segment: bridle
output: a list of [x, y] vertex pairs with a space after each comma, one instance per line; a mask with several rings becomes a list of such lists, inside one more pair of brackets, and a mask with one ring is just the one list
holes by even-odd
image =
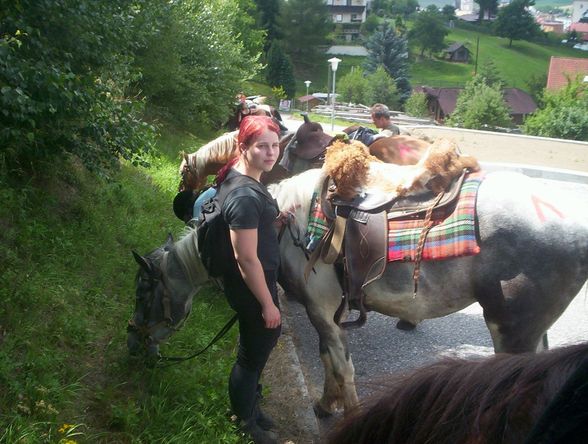
[[[296, 219], [293, 213], [288, 213], [287, 218], [285, 223], [283, 223], [278, 234], [278, 241], [280, 244], [286, 230], [288, 230], [292, 241], [295, 247], [297, 247], [301, 249], [308, 262], [310, 258], [309, 252], [306, 248], [305, 244], [303, 241], [301, 231], [299, 226], [296, 222]], [[316, 272], [313, 267], [312, 271], [316, 274]]]
[[[167, 251], [163, 253], [160, 266], [157, 270], [157, 274], [153, 271], [149, 273], [149, 291], [144, 300], [142, 315], [143, 322], [138, 326], [133, 317], [128, 321], [127, 332], [136, 332], [146, 347], [153, 342], [153, 333], [163, 326], [176, 332], [179, 328], [173, 326], [173, 321], [171, 315], [171, 305], [170, 292], [167, 283], [167, 278], [164, 273], [167, 262], [167, 257], [168, 253]], [[164, 316], [162, 320], [152, 326], [148, 326], [148, 317], [155, 299], [155, 292], [160, 283], [163, 287], [163, 296], [161, 300]]]
[[[163, 254], [157, 274], [152, 271], [149, 275], [149, 292], [144, 302], [143, 310], [143, 322], [138, 326], [132, 317], [128, 322], [127, 332], [134, 332], [138, 334], [145, 347], [154, 343], [153, 335], [156, 330], [163, 327], [175, 332], [181, 328], [186, 318], [178, 325], [174, 327], [171, 315], [171, 301], [169, 288], [167, 284], [168, 279], [164, 272], [166, 268], [168, 251]], [[208, 344], [206, 347], [188, 356], [178, 357], [164, 356], [158, 355], [158, 361], [170, 361], [173, 363], [159, 366], [165, 367], [191, 359], [203, 353], [224, 336], [228, 332], [238, 319], [237, 314], [235, 314]], [[155, 292], [160, 283], [163, 287], [163, 295], [161, 300], [164, 316], [162, 320], [152, 326], [148, 326], [148, 317], [155, 299]]]

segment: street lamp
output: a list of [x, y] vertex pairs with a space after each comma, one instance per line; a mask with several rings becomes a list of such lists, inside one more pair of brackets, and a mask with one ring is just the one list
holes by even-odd
[[331, 64], [332, 73], [333, 71], [332, 92], [332, 102], [331, 125], [331, 131], [334, 131], [335, 106], [335, 85], [336, 73], [338, 66], [339, 62], [341, 62], [341, 60], [335, 57], [332, 58], [327, 61]]
[[308, 98], [309, 92], [309, 87], [312, 82], [309, 80], [304, 81], [304, 82], [306, 86], [307, 105], [307, 114], [309, 111], [309, 102]]

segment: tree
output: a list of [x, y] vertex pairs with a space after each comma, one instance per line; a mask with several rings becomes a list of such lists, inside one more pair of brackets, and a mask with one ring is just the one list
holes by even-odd
[[[274, 40], [280, 39], [282, 36], [278, 22], [279, 14], [279, 0], [254, 0], [257, 7], [257, 19], [258, 27], [266, 31], [266, 43], [265, 47], [267, 51]], [[250, 32], [254, 28], [243, 28], [246, 32]]]
[[427, 10], [418, 14], [415, 19], [413, 27], [409, 32], [409, 38], [417, 44], [421, 49], [420, 55], [423, 56], [426, 49], [430, 53], [439, 51], [445, 48], [444, 39], [449, 32], [444, 23], [442, 15], [436, 11]]
[[544, 74], [534, 74], [529, 77], [525, 82], [526, 85], [530, 94], [533, 98], [536, 104], [541, 108], [544, 104], [543, 97], [547, 80], [547, 74], [543, 73]]
[[245, 53], [254, 60], [258, 60], [261, 54], [264, 50], [267, 35], [269, 35], [269, 31], [256, 26], [256, 18], [258, 11], [254, 0], [237, 0], [237, 9], [242, 12], [235, 15], [234, 24], [234, 28], [236, 31], [239, 39], [243, 45]]
[[567, 86], [556, 92], [545, 92], [544, 97], [544, 106], [526, 119], [523, 131], [527, 134], [548, 137], [554, 137], [588, 142], [588, 110], [588, 88], [579, 78], [569, 82]]
[[401, 98], [398, 92], [396, 84], [393, 78], [388, 73], [384, 66], [379, 66], [374, 73], [367, 75], [367, 82], [368, 86], [367, 95], [367, 99], [369, 104], [378, 103], [382, 103], [387, 105], [393, 109], [398, 109], [401, 102]]
[[474, 129], [482, 129], [488, 126], [493, 127], [503, 127], [512, 125], [509, 112], [501, 91], [498, 87], [487, 85], [482, 77], [476, 75], [471, 81], [467, 83], [463, 91], [459, 94], [455, 109], [446, 122], [448, 125]]
[[481, 23], [486, 15], [493, 15], [497, 12], [498, 8], [498, 0], [474, 0], [479, 6], [479, 22]]
[[96, 2], [92, 0], [78, 0], [74, 6], [71, 2], [50, 0], [3, 2], [0, 17], [0, 125], [1, 167], [5, 167], [14, 175], [45, 169], [38, 165], [71, 155], [77, 156], [87, 166], [103, 172], [118, 164], [120, 157], [137, 160], [136, 156], [146, 150], [153, 142], [147, 125], [142, 121], [142, 102], [128, 93], [129, 86], [139, 74], [132, 64], [134, 52], [157, 28], [156, 20], [143, 1]]
[[369, 82], [361, 68], [355, 67], [354, 69], [344, 76], [338, 81], [337, 90], [344, 102], [348, 102], [366, 104], [370, 104], [370, 98], [368, 98]]
[[147, 102], [147, 109], [152, 116], [192, 129], [199, 126], [220, 126], [225, 119], [236, 94], [244, 80], [253, 77], [261, 68], [258, 58], [246, 52], [240, 37], [241, 29], [236, 29], [245, 12], [240, 10], [238, 0], [182, 0], [167, 4], [167, 10], [158, 17], [160, 25], [159, 30], [150, 40], [137, 59], [137, 65], [143, 74], [138, 83], [139, 90], [144, 94]]
[[284, 51], [289, 55], [296, 69], [305, 70], [320, 62], [323, 54], [317, 48], [327, 43], [327, 36], [333, 26], [329, 16], [326, 3], [322, 0], [290, 0], [282, 3], [282, 9], [279, 23], [284, 36], [282, 42]]
[[386, 20], [367, 41], [366, 46], [368, 53], [364, 66], [366, 72], [371, 73], [375, 72], [379, 66], [383, 66], [388, 74], [395, 80], [402, 101], [406, 100], [410, 94], [411, 88], [408, 76], [409, 71], [408, 56], [408, 46], [406, 38], [397, 34], [392, 26]]
[[267, 55], [266, 81], [267, 80], [271, 87], [282, 87], [287, 97], [291, 98], [295, 95], [296, 87], [292, 66], [289, 57], [285, 55], [281, 48], [281, 45], [279, 41], [274, 40], [271, 45]]
[[490, 86], [494, 86], [501, 90], [504, 87], [505, 83], [501, 77], [498, 69], [495, 64], [491, 59], [488, 59], [481, 64], [480, 69], [477, 75], [484, 80], [484, 84], [485, 83]]
[[428, 107], [426, 94], [421, 92], [413, 92], [406, 102], [404, 106], [405, 112], [409, 115], [415, 117], [429, 117], [430, 113]]
[[411, 15], [415, 13], [419, 5], [417, 0], [392, 0], [389, 7], [389, 10], [392, 15], [400, 15], [407, 19]]
[[509, 38], [509, 47], [511, 47], [513, 40], [524, 40], [533, 38], [541, 33], [539, 25], [535, 20], [533, 16], [527, 9], [530, 6], [534, 5], [534, 0], [513, 0], [513, 2], [500, 10], [494, 25], [494, 30], [498, 36]]
[[444, 5], [441, 12], [447, 22], [451, 21], [452, 20], [456, 20], [456, 17], [455, 12], [456, 8], [451, 5], [447, 4], [445, 5]]

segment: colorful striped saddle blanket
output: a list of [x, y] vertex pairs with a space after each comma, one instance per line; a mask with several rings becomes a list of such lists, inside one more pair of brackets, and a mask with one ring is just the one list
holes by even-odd
[[[474, 255], [480, 252], [476, 231], [476, 199], [479, 186], [485, 176], [483, 172], [469, 173], [465, 178], [458, 198], [454, 203], [434, 210], [431, 218], [433, 225], [427, 235], [421, 260], [438, 260], [463, 256]], [[388, 213], [388, 251], [387, 258], [388, 262], [397, 261], [415, 261], [419, 239], [425, 222], [423, 212], [414, 217], [397, 217], [392, 213]], [[310, 208], [309, 221], [306, 235], [307, 249], [312, 252], [328, 229], [329, 224], [321, 209], [319, 196], [315, 192]]]

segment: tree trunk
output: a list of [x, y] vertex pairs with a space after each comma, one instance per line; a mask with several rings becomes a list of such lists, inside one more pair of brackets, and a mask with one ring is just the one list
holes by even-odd
[[512, 43], [513, 39], [511, 37], [509, 43], [509, 48], [512, 47]]

